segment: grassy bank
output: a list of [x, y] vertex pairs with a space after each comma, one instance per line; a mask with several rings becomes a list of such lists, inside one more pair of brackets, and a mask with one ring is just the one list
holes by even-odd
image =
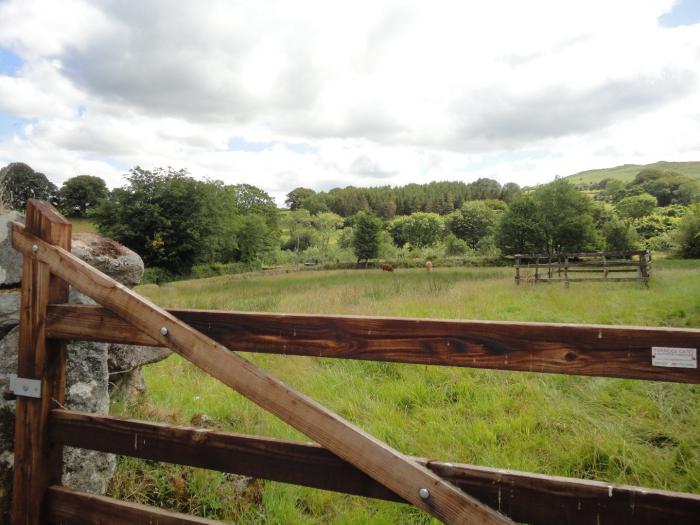
[[[404, 452], [448, 460], [700, 493], [700, 390], [696, 386], [617, 380], [262, 355], [247, 355], [257, 364]], [[300, 273], [271, 276], [231, 276], [140, 287], [139, 291], [163, 306], [292, 312], [327, 313], [700, 327], [700, 261], [659, 261], [649, 289], [636, 284], [580, 283], [567, 289], [560, 285], [514, 286], [511, 268], [444, 268], [429, 274], [420, 270], [401, 270], [392, 274], [373, 270]], [[117, 496], [244, 523], [428, 523], [428, 517], [408, 507], [268, 482], [241, 483], [236, 477], [198, 470], [123, 459], [111, 490]], [[303, 436], [174, 356], [145, 370], [150, 391], [140, 403], [130, 406], [115, 404], [113, 412], [139, 418], [208, 426], [240, 432], [306, 440]]]

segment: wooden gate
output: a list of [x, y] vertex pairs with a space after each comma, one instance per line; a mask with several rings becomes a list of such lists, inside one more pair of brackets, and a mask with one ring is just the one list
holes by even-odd
[[[61, 486], [61, 458], [64, 445], [235, 473], [412, 504], [446, 523], [503, 524], [515, 521], [537, 524], [695, 524], [700, 513], [700, 496], [429, 460], [403, 455], [249, 362], [231, 350], [398, 362], [700, 383], [697, 361], [682, 362], [683, 367], [666, 368], [651, 354], [657, 347], [695, 349], [700, 345], [700, 330], [630, 327], [272, 314], [162, 309], [70, 254], [71, 225], [47, 203], [29, 200], [25, 225], [12, 224], [12, 242], [24, 257], [18, 371], [19, 381], [39, 380], [41, 393], [35, 398], [18, 392], [12, 516], [13, 525], [62, 524], [182, 524], [215, 522], [155, 508], [77, 492]], [[166, 346], [319, 443], [314, 445], [80, 413], [63, 409], [65, 382], [65, 344], [72, 339]], [[96, 300], [97, 306], [67, 304], [68, 284]]]

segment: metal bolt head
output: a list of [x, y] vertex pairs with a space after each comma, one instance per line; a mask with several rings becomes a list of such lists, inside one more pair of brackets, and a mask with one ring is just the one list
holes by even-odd
[[163, 326], [160, 330], [161, 335], [166, 336], [168, 334], [168, 330], [167, 327]]
[[39, 252], [38, 251], [38, 247], [35, 243], [34, 245], [32, 245], [31, 249], [33, 253]]
[[428, 489], [426, 488], [420, 488], [419, 491], [419, 495], [421, 499], [426, 500], [430, 497], [430, 493]]

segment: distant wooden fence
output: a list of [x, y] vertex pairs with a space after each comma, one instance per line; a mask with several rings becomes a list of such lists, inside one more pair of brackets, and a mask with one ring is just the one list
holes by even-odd
[[648, 284], [651, 271], [652, 260], [650, 251], [623, 251], [621, 252], [604, 252], [564, 253], [548, 255], [528, 254], [519, 254], [514, 256], [515, 280], [517, 285], [523, 282], [563, 282], [567, 284], [571, 282], [594, 282], [599, 281], [615, 282], [636, 281]]
[[[61, 485], [61, 459], [64, 445], [227, 472], [411, 504], [449, 524], [511, 524], [515, 521], [545, 525], [656, 524], [695, 525], [700, 514], [700, 496], [696, 495], [431, 460], [403, 455], [255, 366], [229, 349], [297, 355], [643, 379], [700, 384], [696, 350], [700, 345], [700, 330], [687, 329], [357, 317], [179, 310], [163, 310], [70, 254], [71, 225], [48, 204], [30, 199], [25, 225], [13, 223], [12, 244], [24, 255], [18, 376], [28, 390], [16, 389], [17, 400], [12, 525], [65, 524], [92, 525], [149, 523], [161, 525], [217, 523], [206, 519], [74, 491]], [[105, 341], [166, 346], [316, 441], [317, 445], [81, 413], [65, 409], [65, 343], [70, 340]], [[68, 283], [94, 299], [99, 305], [67, 305]], [[39, 395], [29, 395], [33, 382], [38, 384]]]

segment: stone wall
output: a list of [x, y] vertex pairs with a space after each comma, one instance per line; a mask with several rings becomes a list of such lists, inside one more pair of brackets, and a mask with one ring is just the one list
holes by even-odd
[[[105, 414], [109, 413], [110, 395], [137, 399], [137, 395], [145, 390], [141, 366], [166, 358], [170, 353], [165, 349], [90, 342], [73, 342], [68, 345], [66, 407], [73, 410]], [[15, 211], [0, 215], [0, 393], [9, 389], [9, 375], [16, 373], [19, 332], [19, 317], [21, 265], [21, 257], [11, 246], [8, 233], [10, 221], [22, 219]], [[143, 276], [143, 262], [137, 254], [112, 240], [93, 234], [74, 234], [72, 252], [85, 261], [128, 286], [136, 286]], [[100, 494], [105, 493], [116, 466], [113, 455], [67, 447], [64, 452], [64, 465], [63, 484], [79, 490]], [[9, 504], [11, 491], [14, 439], [15, 401], [0, 397], [0, 524], [9, 522]], [[91, 299], [71, 288], [70, 302], [78, 304], [94, 304]]]

